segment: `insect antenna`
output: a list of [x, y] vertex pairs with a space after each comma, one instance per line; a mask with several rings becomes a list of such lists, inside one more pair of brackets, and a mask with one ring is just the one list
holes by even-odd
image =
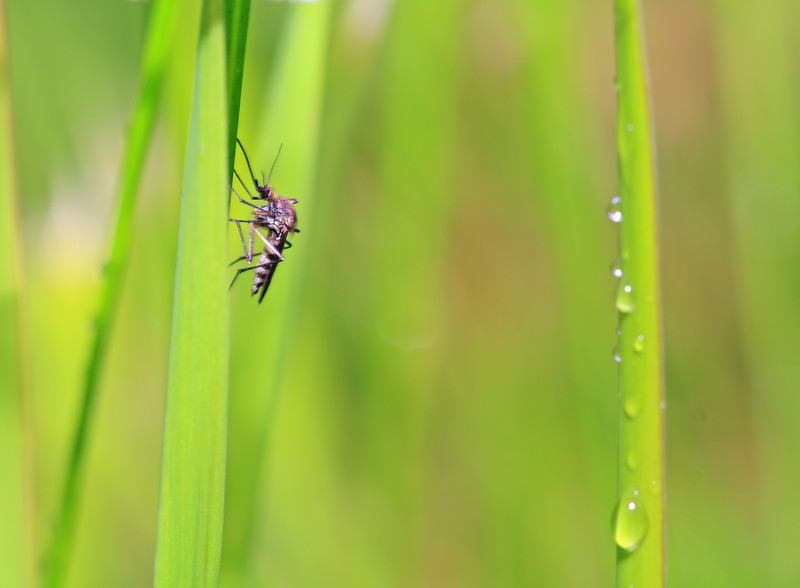
[[[281, 144], [279, 148], [278, 152], [271, 168], [271, 169], [270, 173], [265, 182], [265, 185], [268, 185], [277, 163], [282, 150], [283, 144]], [[262, 173], [262, 178], [263, 176], [263, 171]]]

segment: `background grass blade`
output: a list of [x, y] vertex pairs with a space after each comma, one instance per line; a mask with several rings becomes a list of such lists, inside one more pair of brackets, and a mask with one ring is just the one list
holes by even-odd
[[[358, 400], [367, 418], [360, 425], [361, 447], [357, 453], [368, 481], [381, 491], [392, 506], [386, 515], [385, 532], [378, 531], [370, 540], [384, 553], [393, 553], [397, 556], [366, 583], [414, 585], [420, 564], [415, 544], [396, 541], [393, 529], [406, 536], [437, 537], [439, 531], [430, 519], [425, 489], [429, 481], [428, 473], [441, 465], [429, 449], [447, 436], [439, 426], [435, 391], [439, 385], [434, 368], [447, 349], [446, 316], [451, 300], [440, 284], [449, 270], [449, 254], [453, 241], [449, 228], [459, 206], [459, 170], [470, 165], [456, 157], [462, 129], [453, 105], [458, 103], [461, 85], [471, 74], [459, 66], [460, 22], [462, 7], [458, 1], [429, 2], [414, 0], [392, 4], [380, 66], [377, 123], [383, 130], [375, 158], [376, 177], [370, 217], [361, 217], [362, 243], [369, 243], [360, 254], [373, 270], [363, 276], [362, 308], [377, 344], [370, 347], [363, 375], [365, 392]], [[348, 346], [342, 346], [340, 359], [347, 362]], [[342, 332], [355, 334], [347, 325]], [[403, 566], [400, 561], [415, 562]]]
[[[656, 220], [656, 194], [649, 92], [644, 51], [644, 38], [638, 0], [616, 0], [616, 81], [618, 94], [617, 135], [620, 182], [620, 253], [622, 273], [616, 295], [620, 332], [616, 354], [621, 360], [619, 367], [619, 409], [618, 502], [615, 514], [615, 537], [617, 545], [617, 583], [618, 587], [639, 586], [655, 587], [664, 585], [664, 541], [663, 384], [660, 317], [659, 271]], [[619, 222], [616, 209], [609, 213]]]
[[[229, 485], [232, 506], [226, 514], [225, 573], [222, 584], [256, 586], [254, 563], [259, 560], [254, 551], [254, 543], [260, 539], [258, 530], [263, 524], [263, 503], [261, 499], [264, 482], [261, 477], [274, 424], [273, 416], [286, 375], [286, 359], [302, 296], [299, 279], [313, 250], [316, 197], [316, 172], [320, 119], [324, 92], [332, 1], [287, 4], [284, 26], [277, 44], [274, 66], [268, 77], [263, 100], [264, 116], [260, 126], [243, 125], [240, 134], [256, 170], [268, 168], [279, 146], [284, 146], [271, 183], [279, 193], [300, 199], [297, 207], [301, 234], [292, 239], [296, 244], [282, 264], [263, 304], [254, 308], [254, 300], [245, 300], [234, 309], [249, 314], [246, 322], [234, 320], [234, 324], [247, 325], [247, 331], [234, 338], [233, 355], [233, 381], [240, 384], [231, 403], [232, 417], [240, 424], [231, 434], [231, 470]], [[257, 379], [255, 385], [250, 375], [253, 369], [248, 363], [252, 357], [250, 337], [259, 332], [258, 355], [265, 377]], [[240, 287], [233, 290], [233, 300], [249, 298], [249, 288]], [[261, 76], [264, 72], [256, 71], [252, 76]]]
[[[552, 446], [554, 438], [567, 447], [576, 434], [584, 436], [580, 444], [585, 452], [564, 452], [563, 467], [580, 473], [581, 483], [540, 490], [553, 493], [546, 501], [556, 500], [566, 492], [574, 492], [572, 501], [585, 505], [585, 510], [565, 511], [562, 515], [583, 528], [587, 541], [600, 544], [608, 540], [608, 505], [614, 503], [616, 478], [615, 461], [616, 438], [608, 433], [607, 424], [615, 421], [616, 399], [612, 395], [598, 394], [598, 390], [612, 390], [616, 382], [616, 369], [609, 357], [615, 319], [603, 294], [589, 298], [584, 294], [609, 279], [609, 253], [616, 245], [616, 234], [603, 220], [603, 196], [601, 187], [614, 181], [613, 159], [606, 146], [613, 135], [609, 132], [600, 137], [590, 120], [592, 96], [583, 92], [575, 78], [587, 53], [572, 37], [575, 15], [585, 9], [574, 0], [550, 3], [521, 2], [526, 38], [537, 38], [540, 47], [525, 63], [524, 115], [519, 118], [524, 128], [524, 151], [530, 158], [517, 164], [528, 172], [537, 197], [531, 203], [535, 215], [547, 219], [538, 229], [547, 243], [540, 244], [551, 264], [551, 288], [557, 295], [548, 310], [560, 326], [548, 333], [555, 347], [562, 349], [566, 363], [563, 374], [575, 396], [575, 408], [558, 401], [552, 408], [564, 415], [541, 424], [536, 431], [541, 443]], [[572, 570], [570, 577], [559, 574], [539, 583], [589, 586], [598, 583], [598, 568], [611, 577], [615, 562], [604, 553], [585, 554], [582, 565]], [[601, 151], [606, 154], [610, 168], [599, 174], [587, 163]], [[576, 538], [566, 535], [550, 540], [550, 548], [568, 551]], [[581, 424], [569, 433], [558, 423], [574, 419]], [[521, 577], [519, 583], [534, 583], [530, 577]], [[563, 132], [569, 128], [582, 129], [575, 133]], [[492, 157], [505, 158], [507, 154], [497, 153]], [[587, 485], [600, 491], [586, 492]]]
[[8, 36], [5, 0], [0, 0], [0, 375], [0, 434], [3, 440], [0, 444], [0, 470], [3, 474], [3, 482], [0, 486], [0, 556], [0, 579], [9, 586], [28, 586], [33, 584], [35, 549], [33, 534], [34, 525], [33, 462], [30, 450], [32, 439], [31, 423], [29, 416], [31, 397], [26, 377], [25, 362], [27, 349], [24, 324], [18, 180], [15, 149]]
[[130, 254], [135, 203], [145, 158], [152, 134], [170, 48], [177, 33], [179, 3], [174, 0], [159, 0], [154, 6], [145, 46], [138, 98], [128, 132], [123, 159], [115, 196], [118, 207], [110, 257], [104, 269], [104, 280], [95, 324], [96, 328], [86, 371], [79, 412], [66, 471], [64, 487], [56, 518], [55, 532], [48, 550], [45, 571], [45, 585], [55, 587], [63, 584], [72, 544], [80, 497], [85, 459], [87, 438], [90, 432], [101, 369], [106, 353], [112, 325], [119, 301], [123, 274]]
[[795, 450], [800, 446], [799, 408], [797, 394], [800, 369], [798, 358], [800, 281], [796, 268], [800, 266], [800, 166], [800, 120], [797, 109], [800, 92], [797, 81], [795, 24], [800, 16], [798, 4], [775, 0], [754, 5], [744, 2], [715, 2], [714, 14], [721, 89], [719, 93], [726, 126], [725, 152], [735, 273], [745, 374], [741, 377], [752, 385], [745, 404], [757, 438], [751, 444], [760, 464], [757, 486], [752, 492], [758, 513], [754, 518], [753, 536], [759, 537], [759, 549], [752, 550], [753, 566], [759, 574], [749, 582], [769, 586], [800, 584], [800, 574], [795, 547], [800, 544], [800, 528], [797, 517], [786, 514], [795, 511], [800, 488], [800, 471], [796, 466]]
[[228, 169], [227, 86], [224, 14], [222, 0], [204, 1], [197, 62], [195, 89], [181, 208], [163, 445], [158, 531], [155, 565], [155, 586], [160, 587], [193, 586], [215, 586], [218, 579], [222, 536], [226, 453], [229, 328], [227, 286], [227, 225], [228, 191], [225, 187], [230, 177]]

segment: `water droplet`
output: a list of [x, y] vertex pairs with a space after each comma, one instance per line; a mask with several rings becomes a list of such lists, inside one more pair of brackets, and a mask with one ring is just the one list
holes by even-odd
[[633, 124], [632, 123], [628, 123], [626, 126], [626, 130], [629, 132], [635, 131], [634, 130], [635, 128]]
[[632, 344], [634, 351], [638, 353], [642, 353], [645, 347], [644, 342], [644, 334], [639, 334], [634, 340]]
[[626, 281], [621, 281], [618, 283], [615, 300], [615, 304], [618, 311], [625, 314], [632, 312], [635, 308], [635, 304], [631, 285]]
[[611, 263], [610, 269], [612, 274], [615, 278], [621, 278], [623, 275], [622, 264], [621, 260], [618, 258]]
[[612, 198], [611, 202], [607, 208], [606, 213], [608, 217], [612, 222], [617, 223], [622, 222], [622, 214], [620, 205], [621, 201], [621, 196], [616, 196]]
[[641, 400], [638, 395], [634, 396], [630, 395], [623, 400], [623, 409], [626, 416], [630, 419], [635, 419], [640, 414], [641, 410]]
[[629, 451], [626, 457], [626, 464], [629, 470], [634, 471], [638, 469], [640, 462], [638, 455], [633, 451]]
[[614, 524], [615, 540], [618, 546], [625, 551], [632, 552], [640, 547], [647, 533], [648, 527], [648, 521], [638, 490], [631, 488], [622, 491], [616, 510]]
[[620, 328], [618, 326], [615, 330], [615, 333], [617, 337], [621, 336], [622, 333]]
[[620, 351], [618, 346], [615, 346], [613, 350], [612, 355], [613, 360], [617, 363], [621, 363], [622, 359]]
[[659, 481], [657, 480], [653, 480], [650, 486], [650, 492], [655, 495], [657, 495], [661, 493], [661, 485]]

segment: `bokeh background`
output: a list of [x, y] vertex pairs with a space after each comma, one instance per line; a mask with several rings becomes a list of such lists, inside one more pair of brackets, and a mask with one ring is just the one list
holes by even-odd
[[[615, 551], [610, 523], [616, 491], [616, 380], [612, 261], [616, 254], [615, 228], [604, 213], [616, 187], [612, 3], [583, 0], [354, 0], [335, 3], [318, 141], [310, 145], [260, 132], [274, 61], [290, 5], [253, 0], [239, 131], [257, 168], [268, 171], [280, 143], [285, 147], [271, 184], [297, 199], [301, 230], [263, 305], [256, 305], [244, 284], [233, 289], [229, 466], [222, 584], [230, 586], [609, 586], [614, 580]], [[800, 458], [800, 171], [798, 37], [793, 32], [800, 6], [787, 0], [665, 1], [644, 1], [658, 152], [667, 403], [667, 577], [673, 586], [800, 586]], [[8, 0], [29, 335], [32, 351], [39, 539], [50, 532], [87, 357], [102, 265], [107, 257], [114, 205], [110, 200], [137, 85], [139, 60], [150, 6], [142, 2]], [[191, 103], [198, 9], [186, 3], [186, 33], [176, 47], [137, 207], [133, 253], [103, 375], [69, 586], [142, 586], [152, 583], [163, 411], [181, 176]], [[318, 163], [309, 194], [282, 180], [281, 169], [311, 152]], [[278, 323], [290, 325], [276, 374], [272, 340]], [[278, 317], [272, 297], [294, 300]], [[239, 240], [231, 228], [231, 259]]]

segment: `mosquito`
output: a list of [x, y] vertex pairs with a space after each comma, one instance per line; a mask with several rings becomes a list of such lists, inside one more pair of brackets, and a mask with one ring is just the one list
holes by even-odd
[[[254, 240], [256, 235], [265, 245], [256, 265], [237, 270], [230, 287], [242, 272], [255, 271], [251, 295], [261, 292], [257, 302], [261, 303], [271, 282], [278, 263], [284, 260], [282, 251], [291, 247], [287, 237], [291, 234], [301, 232], [296, 227], [297, 219], [294, 205], [298, 200], [277, 195], [269, 183], [277, 161], [277, 156], [267, 179], [261, 185], [255, 177], [247, 155], [241, 142], [237, 137], [237, 142], [243, 153], [257, 195], [253, 196], [235, 169], [235, 175], [251, 200], [266, 200], [266, 204], [259, 206], [244, 199], [229, 185], [233, 193], [239, 201], [253, 208], [251, 219], [228, 219], [237, 225], [244, 252], [243, 256], [235, 260], [232, 264], [244, 260], [251, 265], [254, 252]], [[240, 223], [247, 223], [249, 238], [246, 244]], [[261, 231], [266, 228], [267, 236]]]

